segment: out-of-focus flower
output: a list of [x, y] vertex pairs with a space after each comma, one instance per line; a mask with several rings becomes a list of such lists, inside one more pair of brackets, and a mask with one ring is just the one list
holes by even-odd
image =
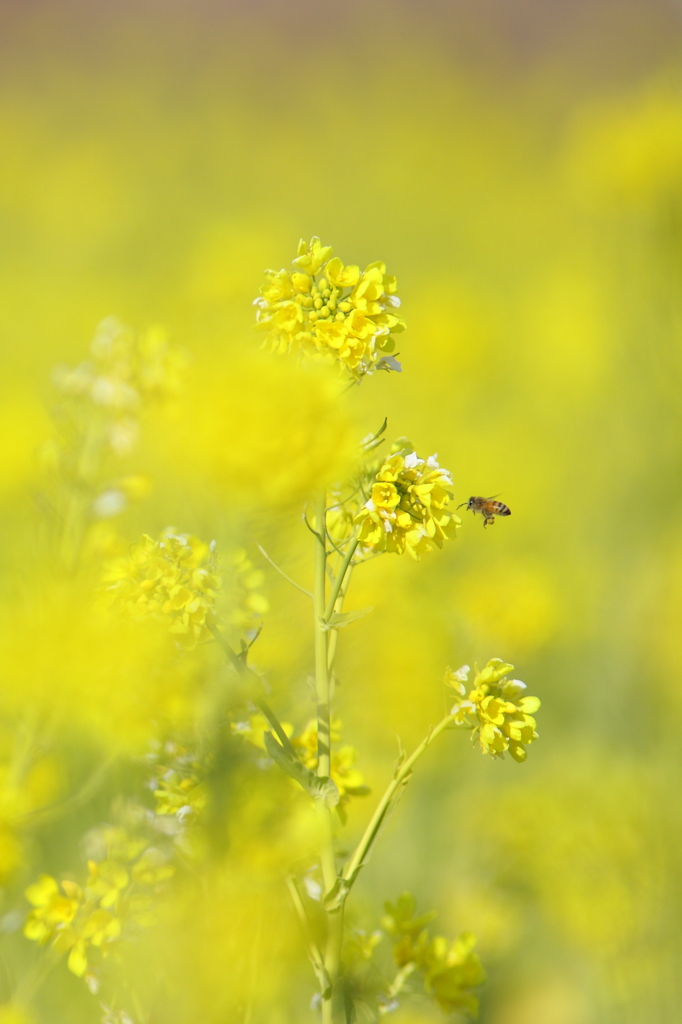
[[171, 742], [166, 742], [163, 761], [155, 766], [155, 777], [152, 783], [157, 815], [165, 816], [174, 815], [183, 823], [188, 820], [196, 820], [208, 802], [208, 790], [205, 779], [207, 765], [190, 751]]
[[124, 609], [137, 619], [152, 616], [166, 616], [170, 621], [169, 630], [182, 646], [191, 648], [200, 642], [212, 638], [205, 621], [214, 610], [216, 595], [221, 586], [221, 580], [208, 563], [210, 555], [209, 546], [190, 535], [178, 535], [167, 529], [157, 542], [146, 534], [132, 548], [128, 557], [118, 559], [109, 564], [104, 574], [104, 579], [113, 598], [113, 605]]
[[[527, 686], [521, 681], [507, 678], [514, 666], [492, 658], [481, 672], [476, 666], [473, 688], [466, 699], [459, 699], [451, 711], [455, 723], [473, 727], [472, 739], [477, 740], [483, 753], [489, 753], [493, 757], [502, 757], [507, 750], [517, 762], [525, 761], [527, 754], [525, 745], [538, 738], [534, 713], [540, 706], [540, 700], [532, 696], [523, 696]], [[447, 669], [444, 681], [462, 697], [466, 694], [465, 682], [468, 677], [468, 665], [455, 672]]]
[[242, 631], [252, 628], [257, 621], [269, 611], [269, 603], [261, 591], [264, 581], [264, 572], [256, 568], [244, 549], [238, 548], [226, 560], [226, 574], [224, 582], [228, 601], [227, 620], [230, 625]]
[[96, 954], [106, 957], [123, 933], [126, 925], [147, 927], [155, 922], [150, 910], [158, 886], [173, 876], [174, 868], [159, 850], [147, 846], [145, 841], [127, 836], [122, 829], [108, 829], [108, 837], [112, 842], [103, 861], [88, 861], [88, 880], [83, 888], [72, 880], [64, 879], [59, 883], [51, 876], [45, 874], [26, 889], [25, 896], [33, 908], [28, 914], [24, 927], [25, 937], [42, 945], [50, 942], [59, 953], [68, 953], [68, 969], [77, 976], [82, 978], [97, 959]]
[[406, 552], [416, 559], [424, 552], [442, 546], [444, 539], [454, 537], [461, 519], [448, 509], [453, 493], [452, 477], [448, 471], [440, 467], [435, 454], [425, 460], [418, 457], [414, 450], [404, 449], [389, 456], [380, 467], [371, 484], [370, 496], [355, 517], [355, 522], [360, 524], [359, 539], [361, 544], [377, 550], [402, 554]]
[[108, 317], [99, 324], [90, 346], [91, 359], [73, 368], [58, 366], [53, 373], [53, 382], [56, 388], [66, 395], [87, 397], [97, 405], [120, 410], [137, 408], [145, 400], [166, 398], [178, 392], [187, 359], [182, 351], [169, 343], [162, 328], [154, 327], [145, 332], [137, 333], [114, 317]]
[[356, 457], [356, 429], [346, 403], [339, 402], [339, 383], [335, 373], [326, 365], [301, 366], [285, 360], [272, 360], [261, 352], [248, 352], [220, 361], [215, 358], [193, 367], [190, 384], [169, 425], [157, 439], [161, 458], [172, 457], [174, 473], [181, 469], [198, 487], [205, 488], [207, 482], [214, 484], [232, 509], [256, 505], [261, 513], [266, 508], [299, 505], [331, 480], [346, 477]]
[[[337, 746], [341, 738], [341, 720], [332, 720], [330, 738], [332, 745], [330, 775], [337, 787], [340, 795], [340, 806], [348, 802], [351, 797], [367, 795], [370, 791], [364, 782], [364, 777], [354, 766], [357, 759], [357, 750], [349, 745]], [[318, 762], [318, 722], [312, 719], [301, 734], [292, 736], [292, 744], [297, 751], [304, 765], [313, 772], [317, 770]]]
[[410, 893], [403, 893], [394, 905], [390, 903], [385, 904], [386, 914], [382, 920], [382, 926], [395, 940], [393, 953], [396, 964], [403, 970], [405, 976], [415, 971], [422, 975], [425, 991], [432, 996], [446, 1012], [460, 1011], [475, 1016], [478, 1009], [478, 999], [473, 991], [485, 982], [486, 976], [478, 956], [473, 952], [477, 939], [469, 932], [465, 932], [452, 942], [441, 936], [430, 937], [427, 926], [434, 917], [433, 913], [415, 916], [416, 904]]
[[[248, 721], [240, 722], [233, 722], [231, 727], [233, 734], [238, 735], [260, 750], [265, 751], [264, 733], [272, 731], [272, 726], [265, 716], [258, 712], [249, 717]], [[294, 730], [293, 725], [287, 722], [280, 722], [284, 731], [289, 737], [293, 736]]]
[[0, 1024], [32, 1024], [33, 1018], [26, 1007], [16, 1003], [7, 1003], [0, 1006]]
[[395, 277], [386, 274], [385, 263], [373, 262], [363, 271], [356, 265], [344, 266], [338, 257], [332, 257], [332, 247], [322, 245], [319, 238], [313, 237], [310, 243], [301, 240], [294, 264], [297, 271], [266, 271], [266, 280], [256, 301], [258, 326], [267, 332], [266, 345], [273, 351], [283, 354], [295, 351], [320, 353], [337, 361], [357, 380], [377, 369], [400, 369], [400, 364], [390, 355], [395, 345], [392, 335], [404, 330], [405, 324], [396, 311], [400, 305]]

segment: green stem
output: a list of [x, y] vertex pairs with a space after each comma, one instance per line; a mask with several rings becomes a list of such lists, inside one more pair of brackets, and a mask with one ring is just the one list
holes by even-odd
[[[323, 491], [317, 500], [316, 513], [314, 586], [314, 599], [315, 673], [317, 701], [318, 747], [318, 776], [329, 776], [331, 763], [331, 731], [330, 684], [328, 658], [328, 633], [323, 627], [326, 619], [326, 574], [327, 560], [326, 537], [326, 496]], [[332, 1006], [331, 989], [339, 974], [343, 931], [343, 919], [342, 912], [327, 913], [327, 940], [324, 965], [330, 982], [329, 990], [322, 993], [322, 1024], [332, 1024]], [[316, 801], [321, 833], [320, 853], [325, 892], [329, 893], [334, 887], [338, 878], [335, 858], [332, 813], [323, 801]], [[332, 610], [346, 570], [338, 575], [333, 594]], [[348, 559], [349, 565], [352, 552]]]
[[321, 952], [311, 933], [308, 918], [296, 884], [292, 877], [287, 876], [285, 880], [296, 915], [299, 921], [310, 960], [320, 983], [324, 995], [329, 987], [329, 980]]
[[342, 562], [334, 582], [325, 610], [324, 615], [325, 619], [330, 619], [343, 584], [346, 575], [359, 542], [357, 535], [350, 540]]
[[347, 891], [349, 891], [363, 864], [368, 853], [377, 837], [383, 822], [394, 798], [402, 786], [406, 785], [414, 765], [434, 739], [452, 723], [452, 716], [448, 715], [430, 731], [422, 742], [398, 769], [382, 797], [351, 859], [344, 868], [343, 877], [349, 882]]
[[[330, 676], [332, 676], [338, 641], [338, 629], [329, 629], [328, 650], [328, 669]], [[354, 566], [350, 565], [346, 575], [344, 583], [339, 592], [333, 611], [340, 614], [343, 608], [343, 604], [350, 580], [351, 574]]]

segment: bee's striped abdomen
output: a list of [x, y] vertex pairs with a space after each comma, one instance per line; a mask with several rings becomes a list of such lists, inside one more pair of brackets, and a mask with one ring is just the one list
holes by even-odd
[[511, 515], [511, 511], [509, 507], [505, 504], [499, 501], [495, 500], [491, 500], [489, 504], [494, 514], [502, 516], [507, 516]]

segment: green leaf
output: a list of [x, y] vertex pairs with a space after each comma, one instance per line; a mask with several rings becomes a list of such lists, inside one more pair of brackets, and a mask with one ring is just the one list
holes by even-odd
[[338, 804], [340, 796], [337, 786], [331, 778], [317, 775], [304, 766], [301, 761], [286, 750], [282, 746], [271, 732], [266, 732], [263, 737], [267, 753], [282, 771], [299, 783], [306, 792], [315, 799], [320, 799], [330, 808]]
[[388, 418], [386, 417], [376, 433], [367, 437], [360, 443], [360, 447], [365, 449], [366, 452], [370, 451], [380, 443], [378, 440], [387, 428]]
[[324, 619], [320, 620], [322, 629], [326, 631], [344, 627], [374, 610], [372, 606], [366, 608], [340, 613], [334, 612], [328, 620]]

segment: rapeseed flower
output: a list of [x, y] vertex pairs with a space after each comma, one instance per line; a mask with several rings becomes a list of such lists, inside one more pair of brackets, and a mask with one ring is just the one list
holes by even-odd
[[369, 496], [355, 517], [355, 522], [360, 525], [359, 543], [375, 550], [409, 554], [416, 559], [424, 552], [437, 547], [441, 549], [444, 539], [454, 537], [461, 519], [448, 509], [453, 493], [452, 477], [448, 471], [440, 467], [435, 454], [425, 460], [419, 458], [414, 450], [403, 450], [390, 455], [382, 464], [371, 482]]
[[210, 547], [193, 536], [175, 534], [170, 529], [163, 532], [158, 542], [145, 533], [137, 544], [132, 546], [129, 556], [112, 561], [105, 570], [104, 579], [113, 598], [112, 606], [126, 609], [134, 618], [165, 617], [169, 620], [169, 631], [183, 647], [190, 649], [198, 643], [212, 638], [207, 626], [207, 618], [214, 612], [216, 596], [221, 586], [221, 580], [209, 563]]
[[82, 978], [100, 957], [106, 957], [129, 923], [146, 928], [155, 922], [150, 911], [156, 886], [172, 877], [174, 869], [160, 851], [147, 845], [146, 841], [127, 836], [122, 829], [106, 829], [106, 835], [110, 841], [105, 858], [100, 861], [88, 860], [88, 878], [84, 886], [66, 878], [59, 883], [51, 876], [44, 874], [24, 892], [33, 909], [27, 915], [23, 935], [41, 945], [51, 941], [56, 952], [68, 953], [67, 966], [73, 974]]
[[445, 1012], [461, 1011], [475, 1016], [478, 1009], [478, 999], [473, 991], [485, 982], [487, 976], [475, 951], [476, 939], [472, 933], [465, 932], [452, 942], [442, 936], [431, 937], [427, 926], [434, 917], [434, 913], [415, 915], [416, 906], [413, 895], [404, 892], [394, 904], [385, 903], [386, 914], [382, 920], [383, 927], [394, 939], [393, 957], [404, 978], [417, 971], [422, 976], [425, 992], [433, 997]]
[[393, 335], [405, 329], [405, 323], [396, 311], [400, 305], [395, 277], [387, 274], [385, 264], [379, 261], [368, 265], [363, 272], [357, 265], [345, 266], [338, 257], [332, 257], [332, 247], [322, 245], [319, 238], [313, 237], [309, 244], [301, 240], [294, 264], [296, 271], [267, 271], [260, 295], [256, 301], [258, 326], [267, 332], [266, 347], [281, 354], [297, 351], [318, 353], [337, 361], [356, 381], [378, 369], [399, 370], [401, 365], [391, 356], [395, 346]]
[[[365, 785], [363, 775], [354, 767], [357, 757], [357, 750], [349, 745], [335, 746], [340, 742], [342, 723], [338, 720], [332, 720], [330, 738], [332, 745], [330, 776], [337, 786], [340, 796], [340, 808], [349, 801], [351, 797], [367, 795], [370, 789]], [[301, 734], [292, 737], [292, 743], [304, 765], [315, 773], [318, 766], [318, 720], [311, 720]]]
[[[489, 753], [493, 757], [502, 757], [507, 750], [517, 762], [525, 761], [527, 754], [525, 745], [538, 738], [535, 719], [531, 716], [540, 706], [540, 700], [532, 696], [524, 696], [525, 684], [518, 680], [506, 678], [513, 666], [498, 659], [491, 659], [481, 672], [476, 666], [473, 688], [465, 699], [458, 700], [450, 711], [456, 724], [473, 726], [472, 739], [477, 740], [483, 753]], [[456, 672], [448, 669], [444, 681], [463, 697], [466, 693], [465, 683], [468, 679], [469, 667], [465, 666]]]

